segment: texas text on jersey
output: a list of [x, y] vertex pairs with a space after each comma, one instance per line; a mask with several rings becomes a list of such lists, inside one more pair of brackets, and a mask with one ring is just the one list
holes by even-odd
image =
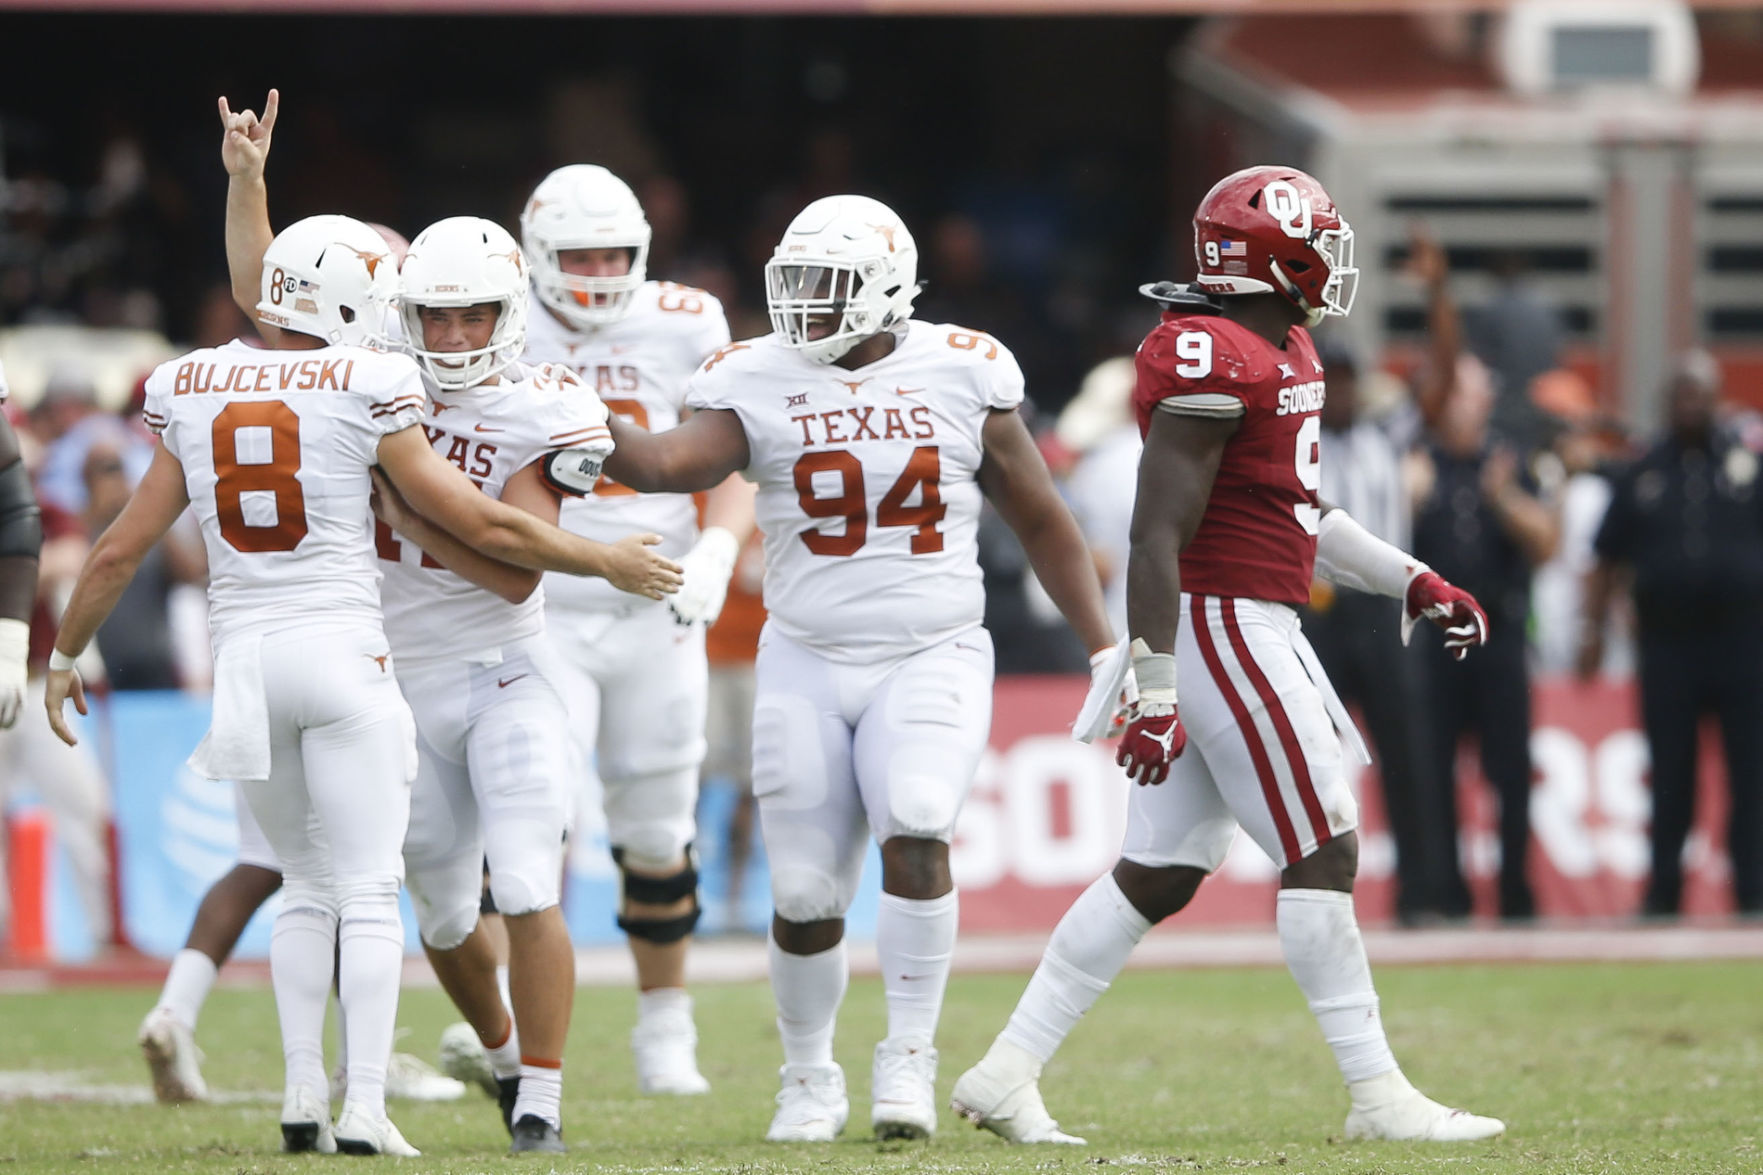
[[1249, 598], [1299, 605], [1308, 601], [1319, 520], [1321, 407], [1324, 395], [1323, 371], [1308, 331], [1294, 326], [1283, 350], [1243, 326], [1218, 316], [1168, 312], [1138, 350], [1134, 403], [1142, 436], [1149, 431], [1154, 410], [1241, 422], [1226, 444], [1201, 524], [1181, 557], [1181, 587], [1186, 593]]
[[783, 634], [834, 659], [857, 660], [914, 651], [980, 623], [984, 600], [976, 547], [981, 495], [976, 478], [983, 455], [981, 432], [991, 410], [1017, 408], [1023, 397], [1023, 375], [1009, 350], [989, 336], [946, 325], [914, 322], [904, 331], [894, 352], [855, 371], [813, 363], [770, 335], [730, 346], [711, 358], [692, 380], [689, 405], [738, 412], [751, 449], [747, 476], [760, 485], [756, 515], [765, 539], [765, 600], [773, 622]]
[[[706, 357], [731, 340], [720, 301], [705, 291], [651, 280], [638, 289], [626, 317], [585, 333], [566, 325], [536, 305], [528, 323], [527, 362], [565, 365], [577, 372], [588, 389], [598, 395], [611, 413], [656, 433], [679, 424], [687, 380]], [[603, 477], [589, 501], [564, 501], [560, 525], [574, 533], [609, 544], [631, 533], [654, 532], [664, 536], [659, 552], [676, 559], [690, 548], [697, 532], [697, 513], [690, 494], [642, 494]], [[549, 575], [545, 582], [553, 602], [593, 608], [626, 606], [630, 599], [602, 579]]]
[[[498, 381], [461, 392], [437, 391], [422, 426], [433, 448], [498, 500], [509, 478], [533, 462], [608, 437], [604, 414], [594, 397], [576, 385], [515, 364]], [[409, 665], [426, 658], [457, 658], [542, 633], [544, 588], [515, 605], [449, 571], [381, 522], [376, 526], [376, 549], [385, 570], [383, 593], [386, 632], [402, 664]], [[574, 492], [547, 476], [547, 482], [561, 493]]]
[[192, 505], [200, 522], [210, 570], [210, 626], [217, 644], [230, 632], [268, 624], [284, 628], [292, 617], [379, 619], [378, 574], [365, 543], [369, 512], [367, 468], [375, 464], [380, 437], [418, 423], [426, 400], [418, 370], [409, 358], [347, 345], [304, 351], [267, 351], [236, 341], [162, 364], [148, 377], [143, 418], [183, 466]]

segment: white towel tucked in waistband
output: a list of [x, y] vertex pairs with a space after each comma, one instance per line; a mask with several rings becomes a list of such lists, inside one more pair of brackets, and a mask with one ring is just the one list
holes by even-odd
[[1368, 765], [1373, 761], [1368, 748], [1304, 634], [1299, 630], [1294, 633], [1293, 646], [1306, 672], [1322, 694], [1325, 708], [1346, 750], [1363, 764]]
[[268, 779], [271, 761], [270, 740], [259, 636], [235, 637], [218, 650], [215, 660], [211, 723], [207, 733], [187, 763], [197, 774], [213, 779], [239, 781]]

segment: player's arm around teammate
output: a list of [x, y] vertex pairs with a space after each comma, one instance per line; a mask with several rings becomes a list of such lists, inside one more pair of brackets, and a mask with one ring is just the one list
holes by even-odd
[[464, 475], [433, 450], [420, 428], [415, 427], [388, 436], [379, 445], [379, 465], [389, 481], [417, 511], [466, 545], [487, 556], [518, 567], [605, 578], [624, 590], [658, 599], [677, 589], [680, 581], [679, 565], [645, 547], [656, 536], [639, 536], [613, 547], [567, 533], [524, 510], [486, 496]]

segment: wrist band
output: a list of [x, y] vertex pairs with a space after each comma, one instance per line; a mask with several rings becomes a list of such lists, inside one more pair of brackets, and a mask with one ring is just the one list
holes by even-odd
[[67, 671], [75, 668], [75, 658], [63, 653], [57, 648], [52, 650], [48, 660], [48, 669], [53, 672]]

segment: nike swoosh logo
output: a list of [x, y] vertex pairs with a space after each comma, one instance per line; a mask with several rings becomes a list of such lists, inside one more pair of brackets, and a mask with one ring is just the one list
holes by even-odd
[[498, 433], [507, 430], [499, 427], [488, 427], [480, 423], [475, 426], [474, 431], [480, 433]]
[[436, 401], [432, 402], [432, 410], [433, 414], [437, 415], [445, 411], [453, 409], [456, 405], [447, 404]]
[[531, 675], [527, 673], [522, 673], [510, 678], [504, 679], [499, 678], [497, 683], [499, 688], [506, 688], [510, 685]]
[[908, 389], [896, 387], [896, 394], [903, 396], [916, 394], [927, 390], [922, 387]]

